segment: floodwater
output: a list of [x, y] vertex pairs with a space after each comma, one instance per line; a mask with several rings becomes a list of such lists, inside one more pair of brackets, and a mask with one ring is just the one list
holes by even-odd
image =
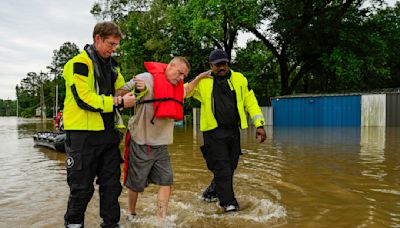
[[[211, 173], [207, 170], [199, 149], [202, 139], [199, 131], [190, 127], [177, 127], [175, 131], [175, 144], [170, 146], [171, 160], [174, 172], [174, 182], [169, 208], [168, 223], [161, 225], [155, 220], [155, 210], [157, 187], [151, 185], [139, 198], [137, 212], [141, 215], [134, 224], [126, 221], [126, 191], [125, 187], [120, 198], [121, 208], [121, 226], [126, 227], [274, 227], [400, 227], [400, 128], [371, 127], [367, 128], [277, 128], [267, 127], [268, 139], [263, 145], [256, 142], [254, 128], [242, 132], [242, 145], [243, 153], [234, 178], [234, 188], [242, 211], [224, 215], [216, 203], [205, 203], [200, 200], [201, 193], [211, 179]], [[52, 121], [47, 121], [44, 125], [38, 120], [0, 117], [0, 227], [63, 227], [63, 219], [69, 190], [66, 181], [65, 154], [33, 146], [32, 134], [36, 131], [52, 128]], [[87, 209], [85, 227], [99, 227], [101, 220], [99, 216], [99, 199], [97, 189]]]

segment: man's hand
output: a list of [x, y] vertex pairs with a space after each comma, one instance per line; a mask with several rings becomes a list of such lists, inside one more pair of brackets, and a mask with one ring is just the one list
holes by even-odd
[[137, 88], [140, 92], [141, 90], [141, 92], [145, 90], [146, 86], [145, 81], [142, 79], [138, 79], [140, 78], [133, 77], [132, 79], [135, 83], [135, 88]]
[[211, 70], [200, 73], [198, 76], [197, 76], [191, 81], [185, 85], [185, 97], [188, 93], [189, 95], [192, 91], [197, 85], [201, 79], [206, 78], [212, 78], [211, 74]]
[[196, 79], [211, 78], [212, 78], [211, 74], [211, 70], [209, 70], [204, 72], [203, 72], [199, 74], [196, 78]]
[[256, 129], [256, 138], [259, 142], [260, 143], [264, 142], [265, 141], [267, 136], [266, 137], [266, 133], [263, 127], [260, 127]]
[[136, 101], [136, 96], [131, 92], [126, 93], [123, 97], [122, 96], [124, 103], [124, 108], [129, 108], [134, 106]]

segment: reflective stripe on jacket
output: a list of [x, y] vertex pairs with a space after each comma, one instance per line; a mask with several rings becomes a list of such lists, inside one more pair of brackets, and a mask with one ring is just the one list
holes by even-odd
[[[249, 114], [256, 128], [257, 127], [264, 126], [265, 121], [258, 103], [253, 91], [248, 89], [248, 81], [241, 73], [231, 70], [231, 76], [229, 80], [232, 83], [229, 83], [230, 87], [234, 86], [233, 87], [236, 93], [237, 102], [237, 106], [240, 118], [240, 126], [243, 130], [248, 127], [245, 109]], [[205, 78], [200, 80], [196, 87], [194, 88], [192, 92], [186, 95], [186, 97], [193, 97], [201, 102], [200, 117], [200, 131], [206, 131], [214, 129], [218, 127], [218, 125], [214, 115], [214, 108], [213, 95], [213, 78]]]
[[[93, 62], [85, 51], [82, 52], [67, 62], [64, 67], [63, 76], [65, 80], [66, 90], [66, 94], [64, 104], [64, 130], [82, 130], [97, 131], [105, 129], [102, 117], [100, 113], [108, 113], [113, 112], [113, 99], [112, 95], [107, 96], [98, 94], [96, 87]], [[124, 85], [124, 80], [118, 68], [116, 68], [118, 75], [114, 85], [115, 90], [116, 90]]]

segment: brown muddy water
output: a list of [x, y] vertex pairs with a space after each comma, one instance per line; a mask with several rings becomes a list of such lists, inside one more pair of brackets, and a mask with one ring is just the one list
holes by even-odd
[[[400, 227], [400, 128], [371, 127], [367, 128], [277, 128], [267, 127], [268, 139], [263, 145], [256, 142], [254, 129], [242, 131], [242, 145], [243, 153], [234, 180], [234, 185], [241, 212], [224, 215], [215, 203], [205, 203], [200, 200], [201, 193], [211, 179], [211, 173], [207, 170], [199, 149], [202, 141], [201, 133], [191, 127], [176, 127], [175, 132], [175, 143], [169, 147], [174, 173], [174, 182], [169, 209], [168, 222], [161, 227]], [[34, 132], [45, 129], [51, 130], [53, 122], [49, 121], [43, 124], [39, 120], [10, 117], [0, 117], [0, 227], [63, 227], [63, 219], [69, 190], [66, 181], [65, 154], [34, 146], [32, 136]], [[160, 227], [155, 218], [155, 208], [157, 187], [151, 185], [144, 193], [139, 195], [138, 208], [139, 217], [135, 223], [126, 222], [127, 197], [125, 187], [120, 198], [121, 208], [121, 226], [126, 227]], [[85, 227], [98, 227], [101, 222], [99, 215], [99, 199], [97, 189], [87, 209]]]

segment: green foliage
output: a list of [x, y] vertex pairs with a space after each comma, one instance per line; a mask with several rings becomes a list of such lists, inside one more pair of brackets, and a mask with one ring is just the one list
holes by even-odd
[[25, 113], [24, 110], [27, 109], [33, 108], [34, 109], [40, 106], [40, 96], [42, 88], [44, 87], [41, 86], [47, 82], [48, 82], [48, 76], [45, 74], [41, 72], [42, 73], [29, 72], [25, 78], [23, 78], [19, 86], [17, 86], [16, 90], [17, 94], [17, 98], [19, 102], [21, 113]]
[[[54, 50], [51, 65], [47, 67], [50, 71], [49, 75], [50, 74], [53, 78], [50, 86], [54, 89], [51, 89], [49, 94], [52, 100], [53, 105], [49, 107], [55, 107], [56, 90], [58, 86], [58, 105], [60, 109], [63, 109], [63, 102], [65, 98], [65, 82], [62, 76], [63, 68], [66, 63], [72, 58], [78, 54], [79, 54], [79, 49], [77, 45], [73, 43], [69, 42], [65, 42], [58, 50]], [[54, 115], [57, 113], [53, 113]]]
[[136, 10], [129, 12], [120, 24], [123, 31], [127, 38], [122, 41], [120, 50], [119, 50], [123, 74], [126, 80], [131, 79], [132, 75], [136, 75], [145, 71], [143, 64], [146, 61], [155, 61], [168, 63], [171, 58], [171, 45], [168, 44], [170, 34], [164, 14], [167, 6], [161, 1], [154, 1], [151, 6], [150, 10], [146, 11], [142, 11]]
[[359, 89], [359, 87], [361, 68], [363, 64], [363, 61], [358, 59], [353, 53], [345, 50], [339, 49], [335, 49], [330, 55], [322, 58], [322, 64], [326, 66], [325, 71], [332, 72], [334, 76], [330, 78], [330, 86], [333, 89], [326, 89], [333, 91], [342, 91], [340, 90], [346, 91], [355, 90]]
[[12, 100], [4, 100], [0, 99], [0, 116], [16, 116], [17, 114], [17, 102]]
[[279, 70], [272, 54], [260, 41], [252, 41], [248, 43], [246, 48], [242, 48], [238, 49], [235, 61], [233, 65], [234, 69], [241, 69], [241, 73], [243, 73], [248, 79], [249, 87], [254, 90], [260, 105], [264, 106], [271, 105], [270, 97], [279, 95]]
[[35, 108], [33, 107], [28, 107], [30, 108], [21, 109], [21, 111], [20, 116], [26, 118], [30, 117], [34, 117], [35, 115]]
[[[373, 62], [380, 65], [379, 69], [376, 69], [375, 77], [378, 81], [383, 79], [385, 82], [382, 87], [400, 87], [400, 58], [398, 57], [400, 52], [400, 3], [397, 2], [396, 6], [392, 8], [387, 8], [378, 10], [377, 14], [372, 17], [369, 22], [370, 25], [373, 24], [376, 31], [375, 36], [378, 41], [379, 46], [383, 47], [375, 53], [377, 58], [377, 60]], [[386, 58], [384, 60], [378, 59], [383, 56]], [[374, 60], [375, 60], [374, 56], [369, 56]], [[375, 82], [371, 82], [371, 84], [375, 84]]]
[[400, 86], [399, 81], [393, 80], [393, 71], [399, 71], [393, 69], [399, 69], [398, 61], [395, 53], [399, 53], [399, 40], [400, 14], [394, 9], [389, 8], [378, 10], [376, 14], [367, 15], [355, 13], [344, 23], [336, 44], [332, 51], [324, 53], [320, 60], [324, 69], [324, 74], [329, 85], [326, 89], [329, 91], [347, 90], [356, 91], [365, 91], [383, 88]]
[[[249, 85], [255, 92], [261, 105], [270, 105], [270, 97], [295, 93], [316, 93], [346, 91], [364, 91], [390, 87], [400, 87], [400, 24], [400, 3], [393, 7], [385, 7], [382, 0], [371, 0], [372, 7], [362, 7], [367, 0], [324, 1], [268, 0], [99, 0], [92, 7], [91, 13], [100, 20], [111, 19], [120, 25], [125, 36], [118, 51], [118, 56], [126, 81], [134, 75], [145, 71], [143, 61], [169, 62], [173, 56], [187, 56], [192, 66], [191, 73], [186, 80], [190, 80], [198, 74], [209, 69], [208, 60], [209, 52], [216, 47], [225, 49], [229, 55], [233, 56], [231, 65], [233, 70], [243, 73], [249, 79]], [[39, 96], [41, 87], [47, 96], [45, 100], [47, 108], [54, 105], [55, 88], [56, 82], [60, 88], [60, 105], [65, 90], [61, 75], [62, 68], [68, 59], [77, 54], [79, 49], [74, 44], [67, 42], [58, 50], [54, 51], [53, 61], [49, 67], [50, 73], [45, 79], [42, 73], [29, 72], [16, 89], [21, 111], [25, 115], [32, 115], [40, 102]], [[248, 43], [246, 47], [237, 47], [238, 32], [250, 32], [257, 38]], [[191, 108], [200, 106], [197, 101], [190, 99], [185, 101], [185, 115], [191, 115]]]
[[[236, 56], [233, 60], [232, 66], [234, 70], [241, 72], [249, 79], [249, 84], [254, 90], [262, 105], [269, 104], [269, 97], [294, 93], [333, 92], [348, 90], [355, 91], [394, 86], [399, 86], [399, 58], [395, 57], [399, 50], [399, 22], [398, 5], [394, 8], [381, 8], [382, 0], [369, 1], [374, 5], [369, 8], [361, 8], [366, 0], [329, 1], [261, 0], [236, 0], [176, 1], [157, 0], [153, 1], [142, 1], [135, 5], [130, 0], [128, 4], [121, 4], [119, 15], [126, 15], [117, 18], [127, 35], [120, 52], [127, 73], [137, 73], [143, 71], [142, 61], [168, 61], [172, 55], [186, 55], [192, 64], [192, 72], [189, 79], [208, 68], [207, 57], [213, 47], [224, 48], [230, 56], [232, 50], [236, 49]], [[254, 34], [259, 40], [252, 41], [244, 48], [235, 47], [238, 31], [246, 31]], [[189, 100], [185, 103], [189, 107], [197, 105], [195, 101]], [[104, 2], [119, 2], [116, 0]], [[184, 112], [190, 112], [190, 108]]]
[[17, 99], [18, 99], [21, 116], [26, 117], [30, 117], [35, 116], [36, 112], [35, 113], [36, 108], [40, 107], [41, 101], [40, 95], [43, 94], [43, 101], [46, 108], [46, 116], [51, 117], [55, 114], [53, 110], [55, 104], [56, 82], [58, 85], [58, 106], [62, 107], [65, 96], [65, 84], [62, 75], [63, 67], [68, 60], [79, 53], [79, 49], [76, 44], [66, 42], [57, 50], [53, 51], [54, 55], [52, 59], [51, 65], [47, 67], [50, 72], [48, 73], [39, 72], [41, 73], [31, 72], [27, 73], [26, 77], [21, 80], [20, 85], [16, 86]]
[[255, 1], [249, 0], [235, 0], [227, 1], [213, 0], [199, 1], [191, 0], [184, 4], [169, 11], [169, 16], [177, 21], [181, 21], [180, 26], [183, 26], [185, 30], [189, 32], [187, 38], [192, 39], [192, 42], [201, 44], [204, 50], [211, 50], [215, 47], [222, 48], [231, 56], [231, 52], [234, 48], [236, 43], [238, 32], [241, 28], [241, 24], [249, 23], [254, 20], [254, 15], [258, 15], [259, 12]]
[[133, 11], [145, 11], [149, 9], [149, 7], [153, 1], [151, 0], [99, 0], [94, 3], [90, 12], [93, 15], [99, 20], [103, 21], [106, 20], [120, 21], [129, 13]]

